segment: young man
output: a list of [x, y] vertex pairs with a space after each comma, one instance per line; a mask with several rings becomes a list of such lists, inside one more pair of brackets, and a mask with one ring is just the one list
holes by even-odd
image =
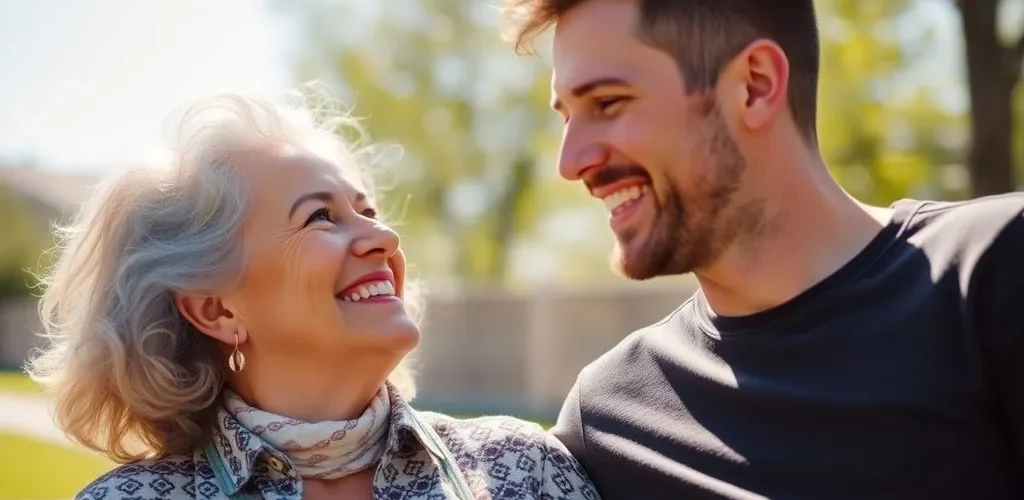
[[695, 296], [661, 322], [636, 332], [584, 370], [565, 404], [555, 431], [588, 469], [605, 499], [786, 498], [792, 499], [881, 498], [1020, 498], [1024, 487], [1024, 195], [1012, 194], [960, 203], [901, 201], [887, 208], [866, 206], [851, 197], [831, 178], [818, 150], [815, 121], [819, 50], [813, 0], [520, 0], [511, 2], [511, 35], [520, 49], [553, 24], [553, 108], [566, 119], [558, 170], [567, 180], [579, 182], [610, 209], [610, 226], [617, 239], [613, 264], [622, 275], [635, 280], [693, 272], [701, 285]]

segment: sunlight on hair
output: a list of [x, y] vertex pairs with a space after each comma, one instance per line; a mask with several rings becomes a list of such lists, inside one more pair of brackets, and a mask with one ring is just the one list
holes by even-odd
[[[249, 199], [237, 171], [244, 168], [239, 154], [266, 146], [287, 145], [306, 149], [331, 161], [361, 180], [369, 191], [374, 186], [371, 169], [376, 153], [356, 119], [320, 84], [307, 84], [290, 93], [281, 103], [257, 97], [224, 94], [192, 102], [173, 113], [167, 127], [172, 161], [158, 167], [130, 167], [111, 174], [92, 194], [69, 225], [54, 229], [58, 238], [55, 265], [39, 278], [44, 288], [39, 310], [49, 344], [34, 354], [27, 365], [32, 378], [46, 386], [54, 397], [56, 422], [70, 438], [119, 462], [191, 452], [204, 443], [228, 367], [215, 342], [181, 317], [172, 299], [176, 293], [218, 294], [239, 285], [246, 258], [239, 241]], [[389, 377], [407, 399], [414, 396], [413, 376], [406, 361]], [[422, 307], [415, 283], [407, 283], [405, 302], [411, 316], [419, 321]]]

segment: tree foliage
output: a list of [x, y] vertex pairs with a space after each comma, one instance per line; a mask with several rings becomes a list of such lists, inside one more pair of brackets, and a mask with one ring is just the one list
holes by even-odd
[[40, 258], [50, 241], [48, 234], [48, 227], [39, 215], [33, 211], [32, 205], [4, 186], [0, 184], [0, 213], [3, 213], [3, 235], [0, 239], [0, 299], [30, 295], [34, 281], [32, 273], [38, 269]]
[[[582, 189], [556, 178], [554, 164], [560, 125], [547, 108], [550, 69], [542, 58], [516, 58], [497, 35], [497, 15], [490, 3], [477, 0], [393, 0], [352, 5], [309, 1], [281, 3], [282, 9], [300, 19], [305, 41], [299, 79], [320, 78], [335, 83], [365, 122], [373, 140], [401, 144], [405, 154], [390, 163], [387, 201], [406, 224], [401, 228], [405, 245], [424, 274], [482, 282], [509, 281], [523, 256], [547, 260], [534, 266], [561, 278], [594, 278], [596, 268], [606, 269], [609, 234], [601, 222], [603, 207], [586, 198]], [[937, 90], [958, 83], [928, 81], [917, 61], [934, 57], [929, 31], [907, 29], [920, 25], [919, 10], [928, 0], [817, 0], [822, 30], [822, 64], [819, 100], [819, 144], [828, 164], [843, 186], [863, 201], [885, 205], [901, 197], [963, 198], [972, 194], [971, 181], [979, 182], [978, 169], [1004, 166], [979, 167], [974, 154], [970, 174], [963, 166], [972, 124], [987, 119], [976, 110], [973, 122], [959, 110], [945, 105]], [[1024, 158], [1024, 141], [1018, 141], [1017, 155]]]
[[515, 60], [494, 34], [493, 17], [484, 3], [468, 0], [397, 0], [380, 3], [361, 20], [363, 36], [345, 39], [331, 34], [349, 28], [343, 23], [323, 21], [345, 19], [340, 7], [309, 4], [288, 7], [300, 13], [315, 48], [306, 53], [302, 78], [328, 78], [344, 90], [374, 142], [398, 143], [404, 154], [391, 164], [385, 184], [390, 185], [388, 199], [404, 223], [403, 230], [420, 266], [438, 274], [451, 273], [472, 281], [503, 281], [507, 272], [509, 256], [516, 235], [529, 232], [538, 215], [528, 202], [536, 197], [540, 157], [554, 145], [550, 113], [544, 104], [547, 92], [540, 61]]
[[822, 28], [822, 62], [819, 102], [819, 136], [824, 157], [843, 186], [863, 201], [884, 205], [906, 196], [949, 198], [963, 196], [965, 187], [957, 165], [964, 132], [963, 120], [955, 113], [942, 108], [932, 92], [915, 84], [907, 75], [914, 69], [913, 63], [931, 44], [925, 32], [918, 40], [897, 39], [903, 25], [914, 13], [914, 0], [820, 0], [818, 5]]

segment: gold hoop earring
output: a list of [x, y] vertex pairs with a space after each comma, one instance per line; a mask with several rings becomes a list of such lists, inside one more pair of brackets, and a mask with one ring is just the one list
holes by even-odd
[[239, 372], [244, 369], [246, 360], [244, 354], [239, 349], [239, 338], [237, 330], [234, 335], [235, 337], [235, 342], [233, 350], [229, 358], [228, 365], [232, 372]]

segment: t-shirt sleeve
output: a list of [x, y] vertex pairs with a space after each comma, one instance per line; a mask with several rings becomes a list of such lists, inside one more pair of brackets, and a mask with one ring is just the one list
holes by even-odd
[[559, 414], [556, 424], [551, 431], [556, 438], [563, 443], [566, 447], [585, 469], [589, 469], [586, 453], [586, 443], [581, 411], [581, 400], [580, 396], [582, 377], [579, 377], [571, 389]]
[[975, 274], [972, 300], [976, 317], [977, 332], [982, 338], [988, 366], [988, 375], [993, 384], [991, 394], [995, 403], [995, 414], [1000, 424], [1005, 430], [1008, 443], [1015, 458], [1019, 472], [1024, 472], [1024, 214], [1018, 216], [1006, 226], [983, 257]]

